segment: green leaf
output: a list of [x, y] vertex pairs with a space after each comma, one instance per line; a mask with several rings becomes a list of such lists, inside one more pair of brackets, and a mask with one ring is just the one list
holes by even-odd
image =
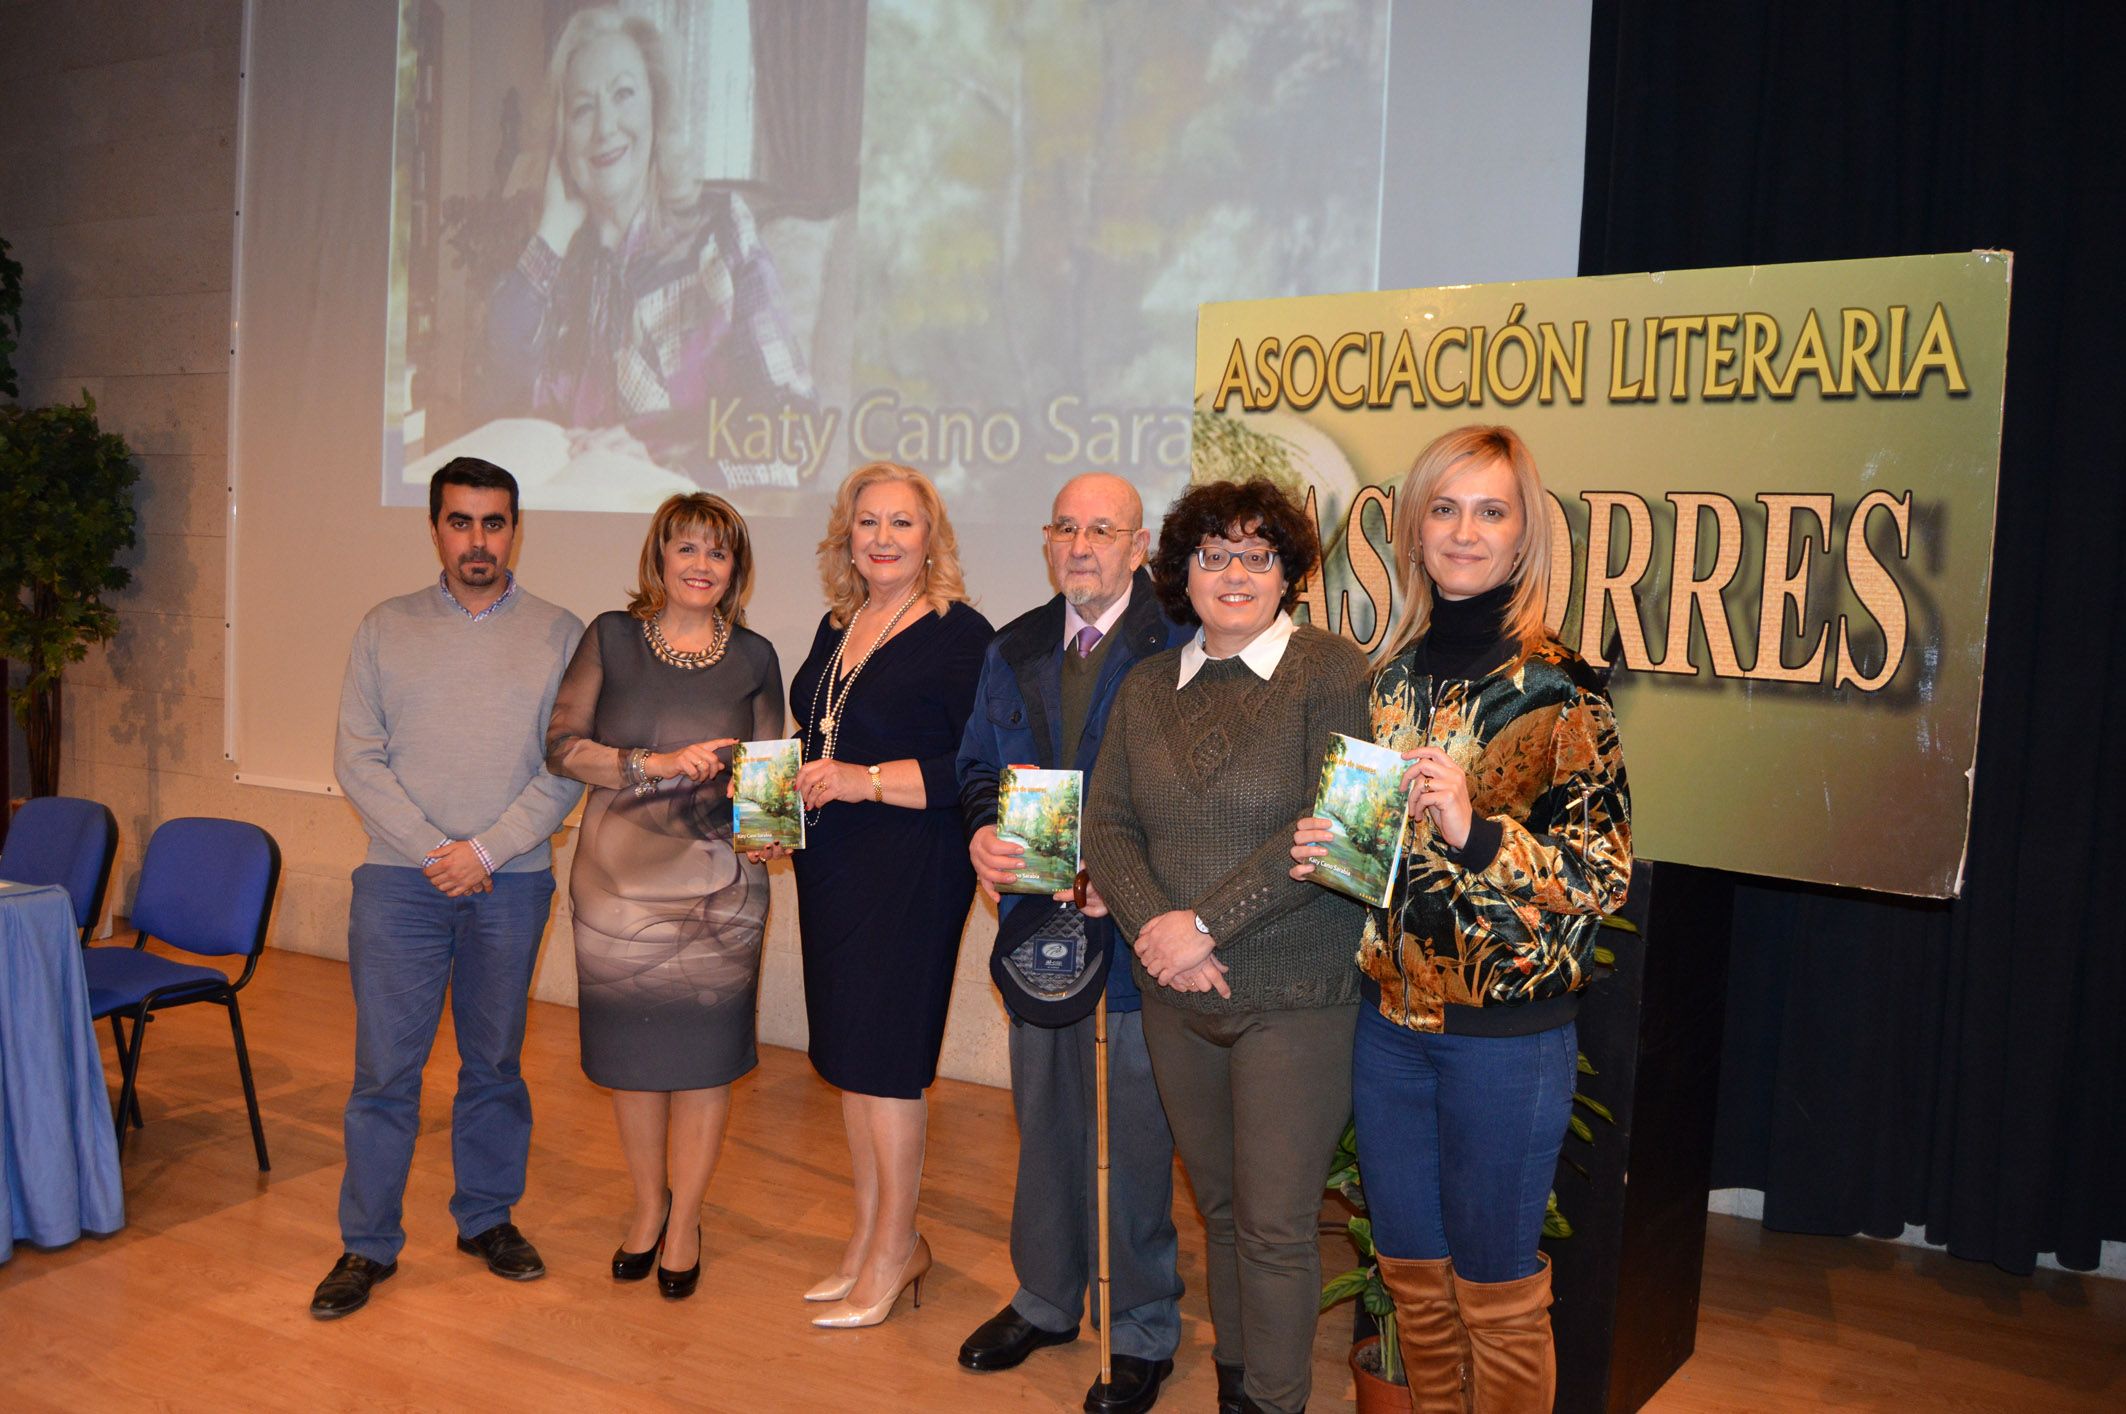
[[1356, 1142], [1355, 1121], [1348, 1120], [1330, 1163], [1329, 1173], [1324, 1186], [1339, 1192], [1354, 1209], [1363, 1212], [1365, 1207]]
[[1361, 1258], [1369, 1260], [1376, 1257], [1370, 1220], [1363, 1217], [1354, 1217], [1347, 1222], [1347, 1229], [1352, 1241]]
[[1599, 966], [1613, 968], [1616, 964], [1616, 958], [1613, 950], [1598, 944], [1593, 949], [1594, 960]]
[[1590, 1127], [1577, 1115], [1571, 1115], [1568, 1120], [1569, 1128], [1575, 1136], [1583, 1141], [1591, 1144], [1593, 1140], [1593, 1135]]
[[1591, 1064], [1584, 1052], [1578, 1052], [1576, 1059], [1577, 1069], [1580, 1074], [1591, 1076], [1600, 1074]]
[[1616, 1122], [1613, 1114], [1607, 1106], [1576, 1090], [1572, 1098], [1577, 1102], [1612, 1124]]
[[1640, 931], [1634, 923], [1620, 914], [1604, 914], [1600, 921], [1600, 926], [1615, 929], [1637, 935]]
[[1364, 1268], [1355, 1268], [1337, 1276], [1324, 1285], [1321, 1295], [1320, 1309], [1325, 1311], [1335, 1304], [1359, 1295], [1366, 1286], [1368, 1273]]
[[117, 613], [100, 596], [129, 584], [132, 573], [119, 559], [136, 544], [132, 490], [140, 475], [123, 440], [99, 429], [92, 397], [84, 390], [81, 404], [31, 409], [0, 407], [0, 522], [8, 531], [0, 540], [0, 655], [22, 662], [26, 670], [14, 703], [17, 717], [27, 720], [32, 702], [56, 690], [65, 665], [83, 660], [89, 647], [112, 638], [118, 628]]

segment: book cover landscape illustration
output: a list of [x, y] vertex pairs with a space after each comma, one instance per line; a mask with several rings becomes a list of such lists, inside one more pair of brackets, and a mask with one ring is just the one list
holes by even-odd
[[1080, 818], [1082, 771], [1006, 766], [999, 776], [998, 837], [1022, 845], [1025, 851], [1016, 883], [1004, 886], [1003, 892], [1046, 895], [1073, 888], [1080, 866]]
[[1317, 860], [1313, 881], [1376, 906], [1388, 905], [1402, 851], [1409, 801], [1399, 786], [1407, 764], [1397, 751], [1337, 733], [1326, 752], [1313, 814], [1329, 821], [1333, 833], [1325, 856]]
[[733, 751], [733, 846], [739, 850], [762, 849], [774, 844], [793, 850], [805, 847], [805, 829], [801, 802], [794, 782], [801, 763], [801, 743], [795, 738], [741, 743]]

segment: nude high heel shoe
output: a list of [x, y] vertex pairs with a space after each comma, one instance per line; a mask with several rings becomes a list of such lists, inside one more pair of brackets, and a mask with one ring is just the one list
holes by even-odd
[[920, 1284], [932, 1265], [932, 1255], [924, 1238], [919, 1233], [915, 1246], [888, 1294], [874, 1305], [859, 1307], [846, 1301], [811, 1322], [817, 1327], [842, 1329], [862, 1328], [880, 1324], [890, 1315], [901, 1293], [912, 1289], [914, 1306], [920, 1307]]
[[858, 1278], [854, 1276], [844, 1276], [838, 1273], [822, 1281], [804, 1293], [803, 1299], [808, 1302], [834, 1302], [843, 1300], [854, 1287]]

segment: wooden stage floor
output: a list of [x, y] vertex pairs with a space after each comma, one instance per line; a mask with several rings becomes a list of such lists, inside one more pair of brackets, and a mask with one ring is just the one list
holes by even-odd
[[[423, 1133], [407, 1198], [408, 1249], [367, 1310], [332, 1324], [309, 1319], [307, 1298], [339, 1253], [334, 1215], [341, 1164], [340, 1114], [351, 1072], [352, 1027], [344, 964], [275, 951], [244, 996], [274, 1171], [256, 1172], [222, 1015], [211, 1006], [172, 1013], [153, 1024], [144, 1065], [146, 1127], [129, 1141], [126, 1230], [51, 1253], [20, 1246], [0, 1271], [0, 1405], [11, 1411], [136, 1407], [304, 1409], [702, 1409], [735, 1411], [1076, 1410], [1098, 1364], [1092, 1341], [1039, 1352], [1016, 1371], [977, 1377], [953, 1363], [959, 1341], [1013, 1290], [1006, 1247], [1014, 1141], [1008, 1094], [948, 1080], [935, 1088], [922, 1225], [938, 1258], [922, 1306], [860, 1333], [815, 1330], [798, 1293], [832, 1267], [841, 1245], [846, 1166], [835, 1095], [794, 1051], [765, 1049], [761, 1069], [739, 1084], [730, 1139], [705, 1212], [705, 1277], [694, 1299], [668, 1304], [647, 1284], [616, 1286], [605, 1273], [626, 1191], [606, 1100], [577, 1070], [574, 1012], [535, 1002], [524, 1057], [537, 1115], [528, 1194], [516, 1216], [549, 1262], [548, 1279], [520, 1285], [497, 1280], [452, 1246], [447, 1116], [455, 1065], [447, 1025], [428, 1068]], [[2126, 1283], [2045, 1271], [2026, 1279], [1905, 1246], [1771, 1234], [1746, 1220], [1712, 1217], [1698, 1352], [1649, 1407], [1660, 1412], [1846, 1408], [2022, 1411], [2126, 1408]], [[1182, 1351], [1160, 1408], [1206, 1412], [1213, 1404], [1201, 1234], [1184, 1192], [1177, 1199], [1186, 1294]], [[1316, 1411], [1350, 1408], [1343, 1308], [1323, 1320], [1316, 1348]], [[1348, 1261], [1341, 1237], [1326, 1237], [1324, 1264]]]

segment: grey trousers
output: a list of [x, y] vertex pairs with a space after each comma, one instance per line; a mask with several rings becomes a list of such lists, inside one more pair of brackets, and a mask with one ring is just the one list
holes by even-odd
[[1305, 1408], [1310, 1393], [1312, 1348], [1322, 1287], [1317, 1232], [1330, 1159], [1350, 1113], [1350, 1067], [1357, 1006], [1352, 1005], [1223, 1015], [1181, 1010], [1162, 1001], [1154, 988], [1143, 1004], [1145, 1032], [1159, 1089], [1206, 1228], [1209, 1301], [1216, 1334], [1214, 1357], [1219, 1364], [1245, 1367], [1245, 1393], [1263, 1409], [1287, 1413]]
[[[1088, 1306], [1088, 1288], [1093, 1286], [1092, 1309], [1097, 1314], [1097, 1248], [1094, 1020], [1089, 1017], [1068, 1027], [1052, 1029], [1014, 1021], [1008, 1034], [1012, 1090], [1020, 1137], [1018, 1173], [1011, 1228], [1011, 1255], [1020, 1286], [1010, 1304], [1026, 1320], [1047, 1331], [1076, 1328]], [[1171, 1217], [1173, 1144], [1152, 1075], [1140, 1013], [1124, 1012], [1108, 1018], [1112, 1350], [1151, 1361], [1172, 1357], [1180, 1336], [1177, 1236]]]

